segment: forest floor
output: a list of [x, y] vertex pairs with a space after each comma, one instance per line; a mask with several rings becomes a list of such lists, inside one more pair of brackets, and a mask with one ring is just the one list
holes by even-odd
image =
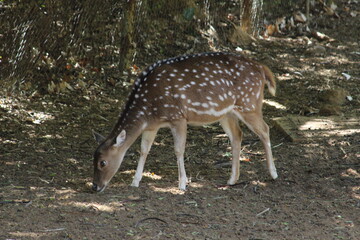
[[190, 182], [186, 192], [177, 190], [177, 168], [173, 147], [173, 141], [169, 130], [165, 129], [159, 132], [148, 158], [143, 179], [139, 188], [129, 187], [135, 171], [139, 154], [139, 141], [129, 150], [119, 171], [105, 191], [98, 194], [91, 192], [91, 186], [93, 169], [92, 154], [97, 146], [91, 134], [92, 129], [108, 132], [114, 124], [126, 95], [119, 89], [99, 89], [97, 95], [80, 92], [61, 95], [29, 98], [25, 96], [0, 98], [0, 239], [253, 239], [360, 239], [360, 135], [358, 131], [330, 131], [320, 136], [315, 130], [311, 136], [294, 142], [289, 141], [274, 125], [273, 118], [294, 115], [316, 118], [321, 115], [336, 115], [343, 119], [356, 118], [355, 125], [359, 125], [360, 107], [360, 44], [359, 40], [360, 18], [344, 14], [339, 18], [325, 17], [317, 29], [335, 40], [320, 42], [313, 38], [303, 37], [278, 37], [260, 41], [249, 49], [252, 57], [269, 66], [278, 78], [277, 97], [266, 98], [281, 105], [264, 104], [265, 120], [270, 124], [273, 152], [279, 176], [278, 180], [271, 180], [265, 165], [263, 148], [257, 137], [244, 127], [244, 136], [240, 179], [238, 184], [230, 187], [225, 185], [230, 173], [230, 143], [218, 124], [202, 127], [189, 127], [185, 164]]

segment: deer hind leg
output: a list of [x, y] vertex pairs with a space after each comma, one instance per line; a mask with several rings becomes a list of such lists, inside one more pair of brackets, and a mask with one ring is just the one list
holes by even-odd
[[131, 186], [136, 187], [138, 187], [140, 182], [141, 181], [144, 167], [147, 156], [150, 150], [156, 135], [157, 131], [158, 130], [153, 130], [155, 131], [145, 131], [142, 133], [141, 148], [140, 158], [138, 164], [135, 175], [132, 182]]
[[173, 123], [172, 124], [170, 128], [173, 135], [174, 141], [175, 155], [176, 153], [178, 168], [179, 174], [178, 179], [179, 177], [179, 189], [182, 190], [186, 190], [187, 179], [186, 174], [184, 163], [184, 156], [186, 140], [187, 129], [187, 125], [186, 120], [180, 120], [179, 122]]
[[230, 138], [232, 149], [232, 169], [230, 178], [227, 183], [229, 185], [233, 185], [238, 181], [240, 174], [240, 154], [241, 150], [242, 132], [238, 123], [238, 119], [234, 116], [232, 114], [228, 114], [227, 116], [220, 120], [220, 123], [225, 132], [228, 136]]
[[263, 119], [262, 114], [261, 112], [250, 112], [246, 113], [244, 112], [240, 112], [235, 110], [234, 113], [235, 111], [236, 116], [246, 124], [249, 128], [252, 131], [259, 137], [264, 146], [266, 155], [267, 165], [269, 171], [272, 178], [275, 179], [279, 176], [278, 175], [274, 163], [272, 154], [270, 138], [269, 133], [269, 128], [268, 126]]

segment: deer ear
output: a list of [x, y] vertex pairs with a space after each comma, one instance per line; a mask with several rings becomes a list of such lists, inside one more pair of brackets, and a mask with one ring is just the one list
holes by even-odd
[[104, 141], [105, 139], [105, 137], [98, 133], [93, 130], [92, 133], [93, 131], [93, 136], [97, 143], [100, 143]]
[[124, 142], [126, 138], [126, 131], [124, 130], [123, 129], [117, 137], [116, 136], [116, 141], [114, 145], [113, 146], [117, 147], [121, 146]]

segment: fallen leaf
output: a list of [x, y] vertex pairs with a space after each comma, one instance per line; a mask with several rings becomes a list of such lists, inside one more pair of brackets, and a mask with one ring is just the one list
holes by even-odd
[[346, 80], [350, 80], [351, 77], [352, 76], [346, 73], [341, 73], [345, 78]]
[[247, 162], [251, 162], [251, 159], [247, 158], [243, 159], [240, 161]]

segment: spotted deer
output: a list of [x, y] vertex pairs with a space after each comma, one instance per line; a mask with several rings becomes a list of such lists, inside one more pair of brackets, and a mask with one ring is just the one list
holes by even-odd
[[237, 120], [243, 121], [261, 140], [265, 149], [267, 164], [270, 174], [274, 180], [278, 177], [273, 160], [269, 135], [269, 128], [263, 119], [262, 110], [264, 86], [266, 84], [270, 93], [275, 96], [276, 83], [272, 72], [265, 66], [242, 56], [230, 53], [215, 52], [182, 56], [156, 62], [141, 73], [136, 80], [127, 102], [115, 126], [106, 138], [96, 135], [97, 140], [100, 144], [94, 154], [94, 176], [92, 190], [100, 192], [104, 190], [119, 168], [127, 151], [137, 138], [142, 134], [140, 159], [131, 185], [137, 187], [141, 179], [146, 159], [158, 129], [164, 127], [169, 127], [173, 135], [178, 168], [179, 189], [186, 190], [187, 180], [184, 162], [184, 154], [186, 141], [187, 125], [200, 125], [219, 122], [231, 141], [232, 153], [232, 163], [231, 176], [227, 183], [233, 186], [239, 178], [242, 133]]

